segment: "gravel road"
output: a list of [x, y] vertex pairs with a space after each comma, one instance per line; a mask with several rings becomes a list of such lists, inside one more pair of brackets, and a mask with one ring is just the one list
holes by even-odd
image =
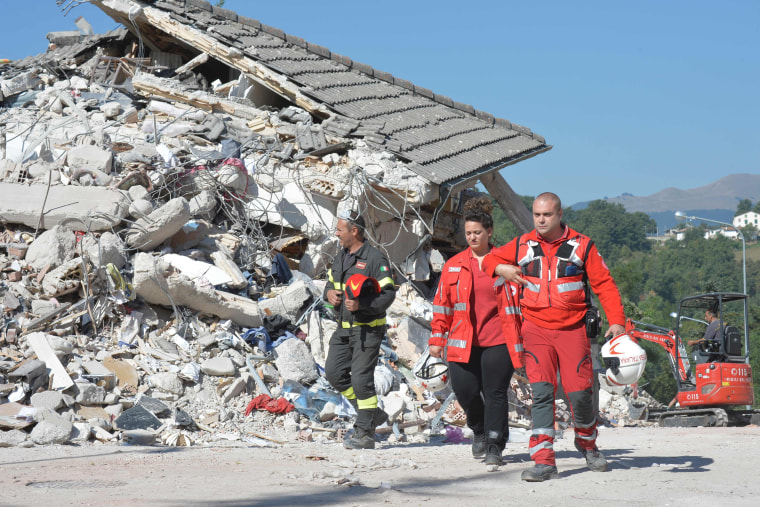
[[542, 483], [522, 483], [519, 473], [530, 466], [526, 443], [510, 443], [505, 452], [505, 464], [498, 472], [488, 473], [482, 461], [471, 458], [468, 444], [384, 444], [374, 451], [348, 451], [336, 443], [294, 442], [274, 447], [202, 446], [177, 448], [116, 445], [54, 446], [31, 448], [5, 448], [0, 451], [0, 505], [106, 505], [195, 506], [336, 505], [343, 506], [388, 505], [471, 506], [509, 504], [549, 506], [579, 505], [634, 506], [758, 505], [760, 490], [760, 428], [752, 426], [739, 428], [668, 428], [652, 427], [600, 428], [599, 445], [611, 463], [609, 473], [588, 472], [583, 459], [574, 449], [570, 431], [555, 443], [560, 478]]

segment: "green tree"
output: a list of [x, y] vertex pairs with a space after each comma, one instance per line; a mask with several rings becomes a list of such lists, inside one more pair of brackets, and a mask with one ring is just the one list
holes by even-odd
[[753, 210], [753, 206], [750, 199], [741, 199], [737, 205], [737, 208], [734, 216], [738, 216], [745, 213]]

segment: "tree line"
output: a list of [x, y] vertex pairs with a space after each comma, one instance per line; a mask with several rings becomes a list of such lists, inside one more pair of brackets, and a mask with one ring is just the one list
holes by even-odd
[[[646, 231], [656, 229], [656, 222], [643, 212], [628, 213], [621, 204], [598, 200], [590, 203], [586, 209], [575, 210], [570, 207], [563, 209], [563, 221], [572, 228], [591, 237], [609, 267], [619, 287], [627, 318], [674, 330], [677, 322], [669, 315], [678, 309], [678, 303], [682, 298], [706, 292], [742, 292], [743, 280], [741, 258], [736, 252], [741, 252], [741, 242], [718, 235], [709, 239], [704, 238], [705, 226], [694, 227], [686, 231], [680, 242], [673, 238], [659, 243], [647, 238]], [[676, 387], [665, 350], [656, 344], [641, 341], [649, 357], [640, 385], [661, 403], [667, 403], [676, 395]], [[760, 397], [760, 301], [757, 296], [757, 281], [760, 274], [760, 263], [746, 259], [747, 289], [749, 296], [750, 359], [755, 372], [754, 378], [756, 398]], [[517, 235], [517, 230], [496, 204], [494, 210], [494, 244], [502, 245]], [[531, 209], [533, 198], [522, 196], [523, 201]], [[742, 210], [748, 204], [742, 200], [739, 204]]]

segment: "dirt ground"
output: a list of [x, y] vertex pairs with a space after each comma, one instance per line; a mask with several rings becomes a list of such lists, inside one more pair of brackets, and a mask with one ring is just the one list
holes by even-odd
[[296, 442], [274, 447], [143, 447], [120, 445], [59, 446], [0, 449], [0, 505], [104, 505], [199, 506], [332, 505], [347, 506], [388, 505], [471, 506], [507, 504], [550, 506], [578, 505], [675, 506], [711, 505], [754, 506], [760, 493], [760, 428], [753, 426], [740, 428], [666, 428], [654, 427], [600, 428], [598, 443], [612, 465], [607, 473], [588, 472], [580, 454], [573, 449], [572, 433], [567, 431], [555, 446], [560, 477], [544, 483], [525, 483], [520, 480], [521, 471], [531, 466], [526, 443], [509, 443], [505, 452], [505, 465], [497, 472], [488, 473], [482, 461], [471, 458], [469, 444], [383, 444], [375, 451], [347, 451], [338, 444]]

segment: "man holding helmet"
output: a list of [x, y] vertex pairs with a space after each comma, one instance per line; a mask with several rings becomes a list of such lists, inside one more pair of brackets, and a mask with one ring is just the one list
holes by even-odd
[[377, 425], [385, 421], [387, 417], [379, 407], [374, 384], [374, 371], [378, 360], [380, 347], [386, 328], [386, 310], [393, 302], [396, 290], [388, 260], [364, 239], [365, 221], [357, 212], [340, 213], [336, 228], [336, 235], [341, 247], [328, 273], [328, 282], [325, 287], [323, 298], [333, 307], [338, 326], [330, 341], [325, 367], [326, 377], [330, 384], [352, 403], [357, 412], [353, 435], [343, 443], [345, 447], [351, 449], [373, 449], [375, 445], [374, 435]]
[[483, 261], [484, 271], [502, 276], [508, 281], [520, 285], [519, 297], [523, 320], [522, 329], [525, 351], [526, 372], [532, 388], [533, 402], [532, 410], [533, 426], [529, 446], [534, 468], [523, 471], [521, 479], [537, 483], [558, 476], [553, 445], [555, 433], [554, 406], [558, 372], [572, 408], [576, 447], [584, 456], [590, 470], [602, 472], [608, 470], [606, 459], [596, 446], [596, 410], [592, 402], [593, 370], [589, 339], [586, 332], [586, 316], [590, 308], [588, 284], [600, 300], [610, 325], [605, 336], [612, 337], [624, 333], [625, 316], [618, 289], [606, 265], [591, 239], [571, 229], [563, 223], [561, 201], [557, 195], [549, 192], [538, 195], [533, 204], [534, 230], [516, 238], [504, 246], [493, 250]]

